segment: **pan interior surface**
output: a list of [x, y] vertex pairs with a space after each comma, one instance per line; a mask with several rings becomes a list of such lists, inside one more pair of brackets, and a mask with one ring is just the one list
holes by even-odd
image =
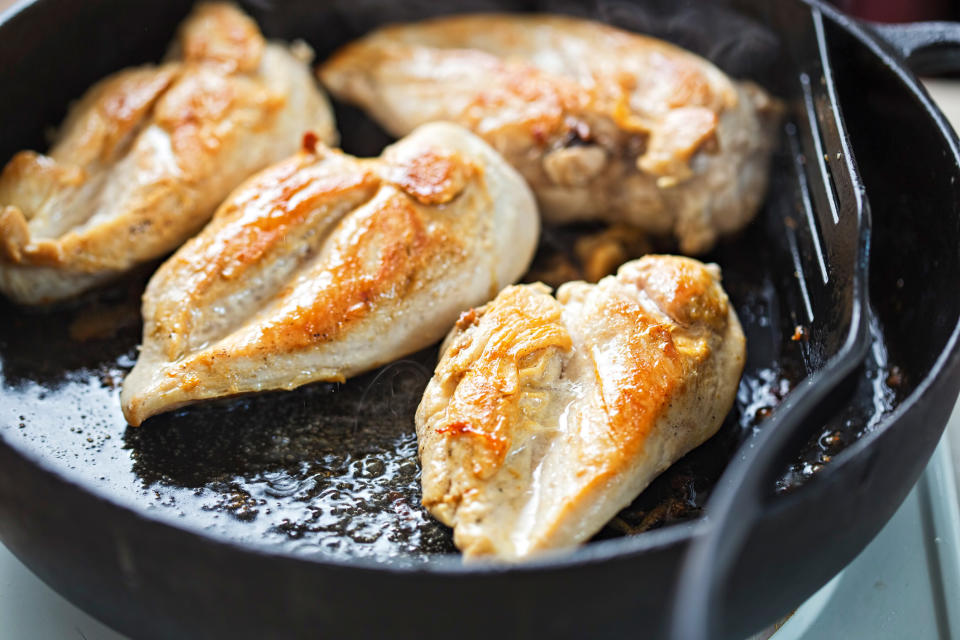
[[[342, 384], [312, 384], [297, 390], [221, 400], [154, 417], [141, 428], [127, 428], [119, 409], [119, 384], [130, 369], [140, 340], [139, 298], [150, 270], [135, 275], [63, 308], [25, 311], [0, 301], [0, 436], [7, 445], [99, 497], [179, 528], [280, 554], [326, 559], [425, 560], [455, 551], [449, 531], [434, 521], [421, 506], [413, 415], [438, 355], [432, 348]], [[733, 410], [716, 437], [674, 465], [602, 531], [597, 539], [642, 535], [644, 531], [697, 517], [713, 485], [737, 447], [809, 370], [808, 347], [796, 329], [803, 324], [799, 294], [781, 229], [796, 208], [794, 160], [781, 151], [774, 160], [771, 196], [753, 226], [706, 257], [723, 267], [724, 283], [748, 336], [748, 361]], [[765, 79], [756, 51], [776, 46], [776, 37], [761, 25], [739, 15], [697, 3], [593, 3], [586, 15], [673, 40], [714, 60], [732, 74]], [[776, 488], [791, 491], [819, 472], [831, 457], [878, 425], [911, 390], [911, 380], [891, 361], [879, 321], [874, 323], [874, 347], [844, 413], [824, 427], [785, 472]], [[248, 7], [270, 36], [307, 39], [320, 56], [385, 21], [416, 18], [436, 11], [430, 3], [334, 2], [320, 10], [309, 2], [251, 3]], [[54, 95], [39, 116], [25, 97], [4, 101], [1, 121], [28, 123], [4, 138], [0, 155], [5, 160], [20, 146], [38, 146], [43, 126], [59, 120], [67, 103], [87, 85], [74, 83], [44, 94], [43, 79], [12, 78], [18, 71], [7, 64], [2, 86], [20, 80], [30, 82], [37, 95]], [[140, 44], [121, 41], [112, 57], [93, 46], [90, 63], [79, 75], [84, 82], [131, 63], [157, 59], [187, 3], [154, 7], [153, 24]], [[388, 138], [359, 112], [337, 104], [337, 117], [346, 150], [366, 155], [377, 154]], [[576, 236], [592, 229], [545, 229], [537, 260], [565, 259]], [[462, 3], [463, 10], [522, 9], [585, 14], [579, 3]]]

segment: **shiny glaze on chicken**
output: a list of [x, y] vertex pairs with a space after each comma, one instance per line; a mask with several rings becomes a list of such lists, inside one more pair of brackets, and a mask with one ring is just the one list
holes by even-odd
[[26, 150], [15, 155], [0, 175], [0, 291], [21, 304], [47, 303], [69, 297], [174, 249], [202, 228], [224, 197], [249, 175], [297, 151], [303, 131], [313, 130], [323, 142], [335, 143], [336, 135], [329, 105], [310, 75], [308, 48], [265, 42], [255, 23], [232, 4], [199, 4], [183, 24], [165, 62], [119, 71], [96, 84], [72, 107], [47, 156]]
[[582, 19], [561, 16], [488, 14], [446, 17], [411, 24], [387, 26], [344, 47], [319, 68], [320, 78], [334, 95], [362, 106], [392, 134], [401, 135], [423, 122], [439, 119], [458, 121], [483, 137], [522, 173], [536, 193], [544, 218], [555, 223], [597, 219], [628, 223], [652, 233], [675, 236], [684, 254], [709, 251], [719, 236], [740, 230], [754, 215], [764, 198], [778, 106], [759, 88], [749, 83], [734, 83], [706, 60], [665, 42]]
[[535, 200], [520, 176], [480, 139], [457, 125], [437, 123], [422, 127], [384, 151], [380, 159], [357, 159], [317, 144], [316, 138], [306, 136], [302, 152], [250, 178], [224, 202], [209, 225], [161, 266], [148, 285], [143, 299], [144, 335], [138, 363], [124, 382], [121, 398], [124, 415], [133, 426], [152, 415], [199, 400], [272, 389], [291, 389], [312, 381], [340, 381], [423, 348], [441, 339], [462, 310], [489, 300], [528, 269], [540, 228]]
[[595, 285], [577, 281], [562, 285], [554, 298], [544, 284], [509, 286], [487, 305], [463, 314], [446, 340], [439, 363], [417, 411], [416, 424], [422, 468], [423, 503], [437, 519], [454, 528], [454, 541], [467, 557], [492, 556], [512, 561], [586, 541], [665, 469], [718, 430], [733, 402], [745, 361], [745, 341], [740, 324], [720, 284], [718, 267], [674, 256], [649, 256], [623, 265], [616, 276], [608, 276]]

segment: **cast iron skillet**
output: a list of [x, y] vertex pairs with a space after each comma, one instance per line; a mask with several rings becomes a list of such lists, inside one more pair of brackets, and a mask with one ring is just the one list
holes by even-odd
[[[450, 551], [449, 535], [419, 510], [410, 414], [436, 353], [428, 352], [343, 385], [315, 385], [293, 392], [214, 403], [154, 419], [138, 430], [125, 429], [116, 402], [116, 384], [135, 358], [137, 297], [147, 272], [89, 296], [72, 307], [28, 313], [3, 303], [0, 317], [0, 537], [29, 567], [71, 600], [117, 629], [137, 637], [363, 635], [562, 636], [664, 635], [680, 558], [704, 523], [695, 517], [736, 448], [811, 366], [804, 341], [792, 341], [800, 301], [783, 240], [783, 227], [796, 206], [788, 156], [775, 159], [770, 201], [753, 227], [709, 256], [723, 266], [726, 286], [749, 335], [750, 355], [736, 407], [719, 435], [671, 469], [590, 545], [519, 567], [462, 564]], [[873, 210], [871, 281], [873, 348], [842, 409], [824, 421], [777, 481], [725, 591], [722, 636], [741, 637], [789, 611], [854, 557], [890, 517], [915, 481], [938, 440], [957, 393], [960, 250], [958, 141], [897, 56], [856, 24], [823, 7], [845, 116]], [[158, 59], [190, 1], [36, 0], [0, 20], [0, 159], [21, 148], [43, 148], [44, 127], [61, 119], [67, 103], [98, 78], [125, 65]], [[532, 2], [469, 0], [442, 4], [445, 10], [523, 9], [584, 14], [676, 41], [712, 59], [734, 75], [748, 75], [777, 90], [778, 37], [770, 13], [804, 8], [795, 0], [780, 3]], [[262, 1], [245, 4], [270, 36], [308, 39], [320, 56], [385, 20], [436, 14], [441, 8], [429, 3]], [[340, 107], [337, 118], [349, 150], [376, 154], [386, 138], [358, 113]], [[569, 232], [553, 230], [542, 241], [542, 257], [566, 250]], [[103, 331], [103, 317], [115, 320], [116, 331]]]

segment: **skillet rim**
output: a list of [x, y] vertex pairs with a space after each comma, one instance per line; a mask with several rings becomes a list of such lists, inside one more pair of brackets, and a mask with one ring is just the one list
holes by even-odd
[[[202, 530], [178, 526], [170, 519], [145, 511], [136, 510], [117, 500], [94, 491], [74, 479], [47, 466], [43, 458], [22, 450], [4, 437], [0, 437], [0, 444], [40, 472], [111, 508], [118, 509], [135, 518], [231, 551], [334, 569], [393, 574], [433, 574], [452, 577], [548, 571], [588, 566], [632, 557], [682, 544], [701, 534], [708, 527], [704, 515], [631, 536], [590, 542], [574, 549], [549, 552], [521, 563], [511, 564], [498, 561], [465, 561], [460, 554], [437, 554], [425, 559], [403, 557], [386, 561], [369, 558], [342, 558], [320, 555], [309, 555], [276, 549], [265, 544], [244, 543], [219, 537]], [[948, 382], [945, 370], [960, 370], [960, 316], [950, 335], [929, 371], [906, 398], [872, 430], [848, 446], [808, 482], [795, 491], [777, 498], [777, 508], [788, 508], [791, 503], [803, 499], [808, 485], [826, 481], [854, 459], [866, 454], [876, 440], [898, 424], [924, 400]], [[892, 47], [857, 21], [819, 0], [791, 0], [819, 11], [830, 21], [853, 37], [891, 71], [933, 121], [949, 148], [956, 166], [960, 166], [960, 139], [920, 82]], [[0, 14], [0, 33], [19, 15], [40, 10], [44, 0], [21, 0]]]
[[[952, 155], [954, 165], [960, 168], [960, 137], [917, 77], [909, 68], [893, 47], [861, 22], [826, 5], [823, 0], [797, 0], [802, 3], [817, 9], [852, 36], [871, 53], [882, 61], [885, 67], [896, 75], [902, 87], [908, 89], [914, 98], [933, 121]], [[923, 399], [935, 392], [938, 384], [946, 384], [946, 376], [942, 374], [947, 370], [960, 368], [960, 317], [929, 371], [906, 398], [871, 431], [863, 435], [836, 455], [830, 464], [812, 478], [811, 482], [830, 475], [831, 471], [844, 465], [849, 459], [857, 456], [897, 423]]]

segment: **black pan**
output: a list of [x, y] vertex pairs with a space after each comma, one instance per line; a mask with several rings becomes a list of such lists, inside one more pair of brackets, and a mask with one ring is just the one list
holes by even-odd
[[[461, 564], [447, 533], [420, 509], [411, 415], [436, 355], [430, 350], [342, 385], [315, 384], [299, 390], [211, 403], [155, 418], [139, 429], [126, 428], [119, 413], [116, 385], [132, 364], [139, 335], [137, 299], [149, 269], [65, 307], [28, 313], [0, 302], [0, 536], [11, 550], [59, 592], [106, 623], [135, 637], [440, 636], [664, 636], [679, 563], [690, 542], [705, 529], [699, 516], [713, 486], [736, 450], [792, 388], [814, 368], [806, 342], [792, 340], [802, 301], [782, 231], [796, 206], [792, 159], [783, 152], [775, 159], [771, 197], [755, 224], [709, 257], [723, 266], [726, 285], [748, 332], [749, 360], [736, 405], [719, 435], [673, 467], [590, 543], [579, 549], [517, 567]], [[957, 394], [960, 251], [960, 157], [956, 137], [893, 50], [855, 23], [823, 8], [840, 97], [874, 215], [870, 274], [872, 352], [844, 393], [848, 397], [784, 466], [725, 591], [723, 637], [742, 637], [788, 612], [850, 561], [888, 520], [915, 481], [936, 445]], [[43, 148], [44, 128], [60, 120], [69, 101], [102, 76], [123, 66], [158, 59], [189, 1], [38, 0], [6, 14], [0, 24], [0, 159], [22, 148]], [[450, 11], [499, 8], [560, 11], [591, 16], [678, 42], [705, 55], [736, 75], [749, 75], [776, 91], [783, 79], [778, 12], [807, 10], [798, 0], [722, 3], [597, 1], [394, 3], [366, 0], [321, 3], [264, 0], [245, 4], [270, 36], [307, 39], [320, 55], [385, 21]], [[358, 112], [338, 106], [339, 123], [348, 150], [376, 154], [387, 138]], [[567, 252], [573, 235], [590, 231], [558, 229], [545, 233], [539, 259]]]

